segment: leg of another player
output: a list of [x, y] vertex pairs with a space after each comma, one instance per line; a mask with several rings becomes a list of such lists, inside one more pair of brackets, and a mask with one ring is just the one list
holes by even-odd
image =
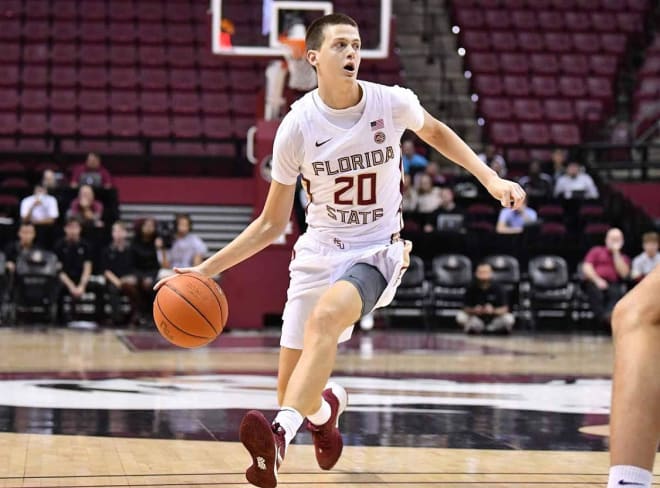
[[612, 321], [615, 353], [611, 417], [611, 435], [610, 448], [611, 466], [608, 486], [612, 488], [626, 485], [651, 487], [653, 465], [660, 438], [660, 378], [657, 361], [660, 356], [660, 307], [657, 302], [660, 285], [660, 267], [659, 266], [616, 305]]

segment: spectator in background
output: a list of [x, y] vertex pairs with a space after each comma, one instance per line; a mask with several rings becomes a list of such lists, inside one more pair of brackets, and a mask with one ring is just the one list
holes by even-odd
[[431, 179], [434, 186], [441, 186], [445, 184], [446, 180], [444, 176], [440, 172], [439, 164], [435, 161], [429, 161], [424, 171], [416, 173], [414, 178], [414, 182], [415, 186], [419, 187], [420, 179], [423, 175], [428, 175]]
[[[60, 299], [68, 293], [74, 301], [79, 300], [86, 291], [92, 270], [92, 265], [91, 250], [88, 244], [81, 239], [81, 235], [82, 227], [80, 221], [75, 217], [68, 217], [64, 229], [66, 235], [55, 244], [55, 252], [58, 258], [60, 265], [59, 279], [64, 286], [60, 294]], [[62, 315], [63, 321], [67, 322], [71, 320], [73, 316], [69, 315]]]
[[423, 214], [429, 214], [434, 212], [441, 205], [441, 193], [440, 188], [434, 186], [430, 175], [423, 173], [419, 179], [419, 184], [417, 188], [418, 200], [417, 211]]
[[132, 313], [129, 321], [132, 325], [136, 322], [138, 313], [140, 309], [139, 296], [137, 288], [137, 280], [133, 253], [126, 239], [127, 232], [123, 222], [117, 221], [112, 226], [112, 242], [104, 249], [101, 259], [101, 269], [106, 280], [106, 289], [110, 297], [111, 313], [111, 319], [114, 325], [120, 325], [122, 317], [120, 303], [121, 295], [126, 295], [131, 303]]
[[99, 155], [92, 153], [88, 153], [85, 163], [74, 166], [72, 170], [70, 183], [71, 187], [77, 187], [81, 185], [89, 185], [97, 188], [101, 187], [108, 188], [112, 188], [112, 179], [110, 174], [107, 169], [103, 167]]
[[12, 277], [16, 268], [16, 263], [18, 258], [21, 254], [30, 252], [38, 246], [35, 246], [36, 231], [34, 225], [31, 223], [25, 221], [21, 223], [18, 232], [18, 240], [10, 243], [5, 247], [6, 269]]
[[507, 171], [507, 167], [506, 162], [502, 155], [498, 154], [496, 147], [492, 144], [487, 144], [484, 149], [484, 151], [478, 155], [481, 160], [490, 167], [501, 177], [506, 176]]
[[515, 316], [510, 312], [505, 290], [492, 280], [493, 272], [491, 266], [486, 263], [480, 263], [475, 272], [475, 279], [466, 292], [464, 309], [456, 315], [456, 322], [462, 326], [466, 333], [499, 332], [510, 333], [515, 323]]
[[440, 197], [441, 201], [440, 205], [432, 215], [430, 219], [426, 222], [425, 229], [428, 232], [435, 230], [442, 231], [448, 231], [461, 232], [464, 228], [464, 220], [465, 218], [464, 211], [455, 203], [454, 192], [451, 187], [440, 187]]
[[189, 214], [176, 214], [175, 221], [176, 232], [174, 238], [173, 244], [168, 254], [168, 263], [171, 268], [178, 268], [195, 266], [201, 263], [208, 252], [208, 248], [199, 236], [191, 233], [192, 227], [192, 222]]
[[556, 182], [564, 173], [566, 168], [567, 152], [565, 149], [557, 148], [552, 151], [551, 159], [553, 166], [553, 180]]
[[[135, 267], [135, 271], [138, 281], [138, 288], [142, 304], [147, 304], [152, 303], [155, 295], [152, 288], [160, 271], [161, 267], [168, 267], [167, 258], [162, 238], [157, 235], [156, 221], [152, 218], [146, 218], [136, 222], [136, 231], [131, 246], [131, 250]], [[151, 313], [146, 305], [141, 312], [143, 317], [148, 317]]]
[[596, 199], [600, 196], [598, 190], [592, 178], [588, 173], [581, 171], [579, 163], [575, 161], [570, 161], [566, 169], [566, 173], [559, 177], [556, 182], [554, 192], [555, 197], [566, 199]]
[[541, 164], [538, 160], [534, 160], [530, 163], [529, 170], [529, 174], [520, 178], [519, 183], [527, 194], [527, 198], [533, 202], [538, 201], [544, 201], [551, 198], [553, 194], [553, 181], [551, 177], [541, 171]]
[[418, 199], [417, 191], [412, 184], [412, 178], [410, 174], [406, 173], [404, 176], [404, 180], [402, 198], [402, 209], [404, 213], [409, 213], [417, 211]]
[[582, 267], [583, 279], [585, 280], [584, 287], [592, 311], [598, 321], [609, 323], [612, 307], [625, 293], [625, 281], [628, 277], [630, 272], [630, 258], [621, 252], [624, 242], [624, 236], [619, 228], [610, 228], [606, 235], [605, 246], [596, 246], [589, 250], [584, 260]]
[[46, 169], [43, 173], [42, 178], [41, 185], [47, 192], [52, 193], [60, 189], [61, 184], [60, 183], [61, 179], [55, 171], [51, 169]]
[[643, 252], [633, 259], [631, 273], [631, 279], [637, 281], [641, 280], [643, 278], [655, 268], [660, 262], [660, 253], [658, 253], [659, 243], [658, 233], [654, 232], [646, 232], [642, 237]]
[[500, 234], [519, 234], [523, 232], [526, 226], [536, 223], [538, 219], [536, 211], [535, 211], [527, 206], [527, 201], [517, 210], [506, 208], [502, 208], [499, 215], [496, 228], [496, 232]]
[[103, 227], [103, 204], [96, 199], [92, 187], [88, 185], [83, 185], [79, 187], [78, 197], [72, 201], [66, 216], [78, 218], [84, 227]]
[[33, 224], [36, 232], [38, 243], [43, 247], [48, 249], [52, 248], [55, 234], [55, 225], [59, 216], [59, 210], [58, 203], [55, 197], [49, 194], [44, 186], [39, 184], [35, 185], [33, 194], [24, 198], [21, 202], [20, 207], [21, 221]]
[[416, 152], [414, 142], [410, 139], [402, 141], [402, 147], [401, 151], [404, 173], [408, 174], [412, 174], [418, 171], [425, 169], [428, 163], [427, 158]]

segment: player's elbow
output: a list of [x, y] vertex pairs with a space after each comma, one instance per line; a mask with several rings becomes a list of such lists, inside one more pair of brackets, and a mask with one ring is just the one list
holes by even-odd
[[285, 232], [289, 219], [267, 214], [262, 214], [258, 217], [258, 221], [260, 229], [260, 233], [266, 236], [270, 239], [275, 239]]

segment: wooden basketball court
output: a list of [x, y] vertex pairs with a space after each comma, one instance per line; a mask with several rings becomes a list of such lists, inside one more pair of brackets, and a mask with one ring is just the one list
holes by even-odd
[[[343, 348], [336, 367], [338, 380], [347, 386], [352, 401], [341, 422], [346, 445], [343, 457], [332, 472], [322, 472], [316, 465], [308, 434], [303, 430], [287, 453], [278, 486], [321, 487], [403, 486], [407, 487], [518, 486], [605, 487], [608, 464], [606, 429], [612, 351], [610, 337], [597, 336], [537, 335], [508, 338], [395, 332], [358, 334]], [[0, 487], [247, 487], [243, 473], [249, 459], [237, 439], [238, 422], [247, 409], [275, 410], [276, 334], [225, 333], [212, 347], [190, 351], [173, 349], [152, 332], [105, 331], [96, 333], [65, 330], [44, 331], [0, 329]]]

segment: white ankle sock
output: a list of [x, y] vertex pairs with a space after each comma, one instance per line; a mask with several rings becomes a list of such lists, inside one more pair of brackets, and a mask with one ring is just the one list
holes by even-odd
[[639, 467], [624, 465], [619, 465], [610, 467], [609, 475], [608, 488], [621, 488], [626, 486], [630, 486], [630, 488], [635, 488], [639, 487], [644, 488], [650, 488], [651, 486], [653, 476], [651, 472]]
[[331, 408], [328, 402], [323, 398], [322, 400], [321, 406], [318, 411], [311, 415], [307, 416], [307, 418], [311, 423], [315, 425], [320, 426], [326, 423], [330, 419], [331, 413]]
[[285, 430], [285, 443], [287, 447], [298, 431], [304, 419], [304, 417], [295, 409], [291, 407], [282, 407], [272, 423], [278, 423]]

